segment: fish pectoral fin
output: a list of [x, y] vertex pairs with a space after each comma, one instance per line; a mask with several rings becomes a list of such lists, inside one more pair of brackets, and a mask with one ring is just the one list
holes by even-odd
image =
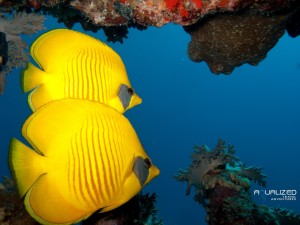
[[21, 83], [22, 89], [24, 93], [32, 90], [40, 85], [44, 82], [44, 80], [46, 73], [42, 70], [33, 65], [33, 64], [29, 62], [27, 65], [27, 69], [23, 70], [21, 77]]

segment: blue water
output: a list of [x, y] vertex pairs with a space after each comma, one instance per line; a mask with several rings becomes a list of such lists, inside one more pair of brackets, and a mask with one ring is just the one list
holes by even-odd
[[[130, 30], [129, 34], [123, 45], [109, 43], [121, 56], [126, 66], [130, 81], [135, 90], [143, 99], [142, 104], [126, 112], [127, 116], [135, 128], [144, 147], [154, 163], [160, 168], [161, 174], [146, 187], [145, 191], [156, 192], [158, 196], [159, 217], [163, 219], [166, 225], [192, 225], [205, 224], [205, 213], [201, 206], [194, 202], [192, 196], [185, 196], [186, 184], [176, 182], [172, 177], [181, 168], [187, 168], [195, 144], [201, 145], [205, 144], [213, 148], [217, 142], [218, 138], [222, 138], [227, 142], [235, 145], [237, 155], [247, 166], [254, 165], [263, 167], [263, 171], [267, 176], [267, 189], [293, 189], [299, 192], [296, 197], [300, 198], [300, 61], [299, 57], [300, 43], [300, 38], [293, 39], [286, 35], [281, 38], [279, 42], [268, 54], [267, 58], [256, 67], [245, 65], [237, 69], [229, 76], [223, 75], [217, 76], [212, 74], [205, 63], [192, 63], [187, 56], [187, 45], [190, 39], [180, 26], [168, 25], [161, 28], [149, 28], [145, 31]], [[27, 95], [22, 93], [19, 84], [20, 69], [16, 69], [7, 78], [6, 92], [0, 98], [0, 175], [10, 176], [7, 164], [7, 151], [10, 138], [14, 137], [23, 140], [20, 133], [22, 124], [31, 113], [27, 104]], [[299, 198], [295, 201], [273, 201], [269, 199], [255, 198], [258, 203], [273, 206], [285, 207], [300, 213]], [[49, 29], [63, 27], [62, 23], [57, 25], [54, 19], [48, 18], [45, 25]], [[87, 32], [102, 40], [107, 40], [101, 30], [96, 34]], [[29, 46], [40, 33], [35, 35], [25, 38]], [[82, 31], [80, 25], [73, 28]]]

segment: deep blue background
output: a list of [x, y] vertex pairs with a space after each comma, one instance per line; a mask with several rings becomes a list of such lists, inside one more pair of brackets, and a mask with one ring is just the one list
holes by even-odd
[[[158, 201], [159, 215], [164, 221], [166, 225], [181, 225], [188, 224], [192, 225], [205, 224], [205, 214], [202, 208], [192, 200], [193, 192], [191, 196], [186, 197], [185, 192], [187, 185], [175, 181], [172, 177], [181, 168], [186, 168], [195, 144], [201, 145], [205, 144], [213, 148], [217, 142], [218, 138], [222, 138], [229, 143], [234, 144], [239, 158], [249, 166], [254, 165], [264, 167], [263, 171], [267, 176], [267, 189], [296, 189], [300, 199], [300, 61], [299, 57], [300, 47], [300, 39], [292, 39], [286, 35], [280, 39], [279, 43], [269, 52], [267, 58], [256, 67], [245, 65], [237, 69], [229, 76], [223, 75], [217, 76], [212, 74], [205, 63], [194, 63], [190, 61], [186, 53], [190, 38], [180, 26], [168, 25], [161, 28], [149, 28], [145, 31], [130, 30], [129, 38], [125, 40], [123, 45], [109, 43], [121, 56], [126, 66], [131, 83], [135, 90], [143, 99], [142, 104], [130, 110], [125, 114], [131, 121], [152, 161], [160, 168], [161, 172], [160, 176], [151, 182], [144, 190], [158, 193]], [[12, 136], [23, 140], [20, 133], [22, 124], [30, 113], [27, 103], [27, 94], [22, 94], [19, 83], [20, 70], [16, 70], [7, 77], [7, 84], [5, 93], [0, 98], [0, 175], [9, 175], [7, 163], [7, 153], [9, 141]], [[300, 213], [299, 198], [295, 201], [273, 201], [256, 197], [254, 201], [271, 206], [286, 207]], [[52, 29], [64, 26], [49, 17], [46, 22], [47, 29]], [[104, 41], [107, 39], [101, 31], [96, 34], [88, 33]], [[38, 35], [33, 35], [25, 38], [29, 46]], [[80, 25], [73, 28], [82, 31]]]

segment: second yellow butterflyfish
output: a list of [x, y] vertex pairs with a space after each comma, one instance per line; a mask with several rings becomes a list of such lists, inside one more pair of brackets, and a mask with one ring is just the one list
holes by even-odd
[[40, 224], [73, 224], [86, 218], [96, 211], [105, 212], [113, 209], [125, 203], [138, 193], [148, 183], [159, 174], [159, 169], [153, 164], [143, 148], [134, 129], [127, 118], [109, 106], [94, 101], [73, 99], [64, 99], [54, 101], [42, 106], [27, 119], [22, 128], [22, 134], [31, 145], [33, 150], [16, 139], [12, 139], [10, 146], [9, 160], [11, 169], [15, 178], [20, 195], [25, 198], [24, 202], [27, 210]]
[[42, 35], [35, 40], [30, 49], [31, 55], [40, 68], [29, 62], [27, 68], [23, 71], [21, 82], [24, 93], [32, 90], [28, 97], [28, 103], [33, 111], [50, 101], [58, 99], [67, 98], [85, 99], [97, 101], [109, 105], [122, 113], [138, 104], [142, 102], [141, 98], [135, 93], [129, 81], [125, 67], [121, 58], [114, 50], [99, 40], [77, 31], [66, 29], [55, 29]]

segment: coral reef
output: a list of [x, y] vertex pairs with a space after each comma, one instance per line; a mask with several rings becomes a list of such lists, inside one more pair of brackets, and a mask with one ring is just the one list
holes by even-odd
[[3, 63], [0, 74], [0, 95], [3, 93], [5, 84], [5, 76], [11, 72], [13, 68], [23, 67], [29, 59], [27, 53], [24, 51], [27, 46], [25, 41], [22, 40], [20, 36], [22, 34], [29, 35], [37, 32], [40, 30], [44, 29], [43, 23], [45, 18], [37, 13], [32, 13], [28, 14], [24, 12], [16, 12], [11, 15], [5, 14], [0, 17], [0, 32], [4, 34], [6, 39], [2, 38], [2, 41], [7, 42], [0, 45], [7, 46], [7, 53], [3, 56], [7, 58], [4, 65]]
[[76, 9], [84, 15], [90, 21], [95, 25], [100, 26], [113, 26], [128, 25], [135, 23], [146, 26], [153, 26], [160, 27], [170, 22], [186, 26], [195, 23], [200, 19], [206, 15], [222, 12], [236, 12], [247, 8], [251, 8], [251, 10], [273, 12], [281, 9], [292, 8], [293, 4], [297, 4], [297, 0], [267, 0], [263, 1], [251, 0], [244, 1], [236, 0], [167, 0], [143, 0], [145, 1], [137, 0], [74, 0], [70, 1], [62, 0], [23, 0], [19, 1], [7, 0], [2, 3], [2, 8], [11, 8], [12, 5], [17, 5], [18, 7], [33, 8], [37, 10], [45, 8], [51, 8], [56, 6]]
[[44, 14], [49, 14], [57, 18], [59, 23], [62, 22], [67, 28], [72, 29], [75, 23], [80, 23], [82, 27], [85, 31], [91, 31], [95, 33], [99, 30], [103, 29], [104, 32], [107, 37], [107, 41], [112, 43], [118, 42], [123, 43], [123, 39], [127, 39], [128, 29], [132, 27], [139, 30], [143, 30], [147, 29], [147, 27], [140, 25], [136, 23], [131, 23], [127, 25], [111, 26], [99, 26], [92, 23], [87, 17], [83, 15], [80, 11], [73, 8], [70, 8], [65, 5], [60, 5], [49, 8], [44, 7], [42, 10]]
[[205, 61], [213, 73], [218, 74], [222, 73], [229, 74], [237, 67], [246, 63], [256, 65], [266, 57], [267, 53], [277, 42], [286, 29], [291, 37], [297, 37], [300, 33], [299, 13], [300, 2], [296, 0], [267, 0], [263, 1], [253, 0], [242, 1], [238, 0], [159, 0], [115, 0], [111, 1], [105, 0], [22, 0], [18, 1], [6, 0], [0, 3], [0, 11], [10, 12], [15, 9], [29, 13], [36, 12], [41, 12], [58, 18], [58, 22], [63, 22], [70, 30], [75, 23], [80, 23], [84, 30], [90, 30], [94, 32], [103, 29], [107, 37], [107, 41], [123, 43], [123, 39], [127, 38], [128, 28], [133, 27], [144, 29], [149, 26], [160, 27], [168, 23], [181, 24], [191, 36], [191, 41], [188, 48], [188, 54], [192, 61], [198, 62]]
[[252, 9], [266, 11], [274, 11], [278, 9], [290, 7], [289, 6], [297, 0], [279, 0], [275, 1], [271, 0], [265, 1], [248, 0], [246, 1], [232, 0], [228, 1], [212, 0], [146, 0], [142, 1], [138, 0], [115, 0], [111, 1], [107, 0], [75, 0], [71, 1], [61, 0], [29, 0], [28, 5], [36, 9], [40, 9], [42, 7], [51, 7], [62, 4], [74, 8], [78, 10], [91, 20], [93, 24], [100, 26], [114, 26], [127, 25], [133, 22], [146, 26], [153, 26], [160, 27], [170, 22], [182, 25], [189, 25], [196, 22], [205, 15], [223, 11], [231, 12], [244, 9], [248, 7]]
[[217, 185], [238, 191], [242, 189], [248, 190], [250, 188], [250, 184], [249, 180], [252, 180], [265, 187], [266, 185], [265, 175], [261, 174], [261, 168], [251, 167], [246, 168], [244, 163], [243, 163], [234, 155], [235, 151], [233, 145], [226, 145], [223, 140], [219, 140], [217, 145], [212, 151], [206, 146], [194, 146], [194, 153], [192, 156], [192, 163], [187, 170], [180, 170], [175, 178], [179, 181], [184, 182], [184, 181], [188, 182], [188, 187], [186, 193], [188, 196], [190, 193], [191, 186], [195, 186], [197, 190], [196, 198], [200, 200], [200, 203], [204, 206], [206, 205], [205, 198], [206, 200], [205, 190], [215, 188]]
[[195, 186], [196, 192], [194, 199], [205, 208], [207, 215], [206, 220], [209, 225], [283, 225], [300, 224], [300, 216], [287, 209], [277, 208], [270, 208], [258, 205], [252, 202], [250, 190], [250, 181], [256, 182], [263, 187], [266, 187], [266, 176], [262, 173], [262, 169], [253, 166], [247, 167], [242, 163], [238, 157], [234, 156], [235, 152], [233, 145], [227, 145], [223, 140], [219, 140], [217, 146], [211, 150], [206, 146], [195, 146], [192, 156], [192, 162], [187, 170], [180, 170], [174, 178], [181, 182], [187, 182], [188, 186], [186, 194], [189, 195], [191, 186]]
[[269, 50], [273, 48], [279, 39], [285, 32], [286, 23], [290, 16], [290, 14], [274, 14], [270, 16], [248, 12], [229, 14], [228, 13], [212, 16], [194, 26], [184, 28], [191, 36], [191, 41], [188, 46], [188, 54], [191, 60], [197, 62], [205, 61], [208, 65], [211, 71], [215, 74], [221, 74], [219, 73], [229, 74], [237, 67], [247, 63], [251, 65], [256, 65], [265, 58]]
[[[158, 219], [157, 216], [158, 209], [155, 206], [157, 199], [157, 195], [154, 193], [150, 195], [149, 193], [146, 194], [140, 193], [138, 195], [125, 204], [118, 208], [114, 210], [104, 213], [95, 213], [84, 221], [83, 220], [82, 225], [124, 225], [131, 224], [142, 225], [146, 224], [153, 225], [161, 225], [163, 224], [162, 220]], [[0, 182], [0, 225], [39, 225], [34, 219], [33, 220], [27, 212], [23, 204], [23, 199], [21, 199], [18, 193], [13, 180], [4, 176], [1, 184]]]

